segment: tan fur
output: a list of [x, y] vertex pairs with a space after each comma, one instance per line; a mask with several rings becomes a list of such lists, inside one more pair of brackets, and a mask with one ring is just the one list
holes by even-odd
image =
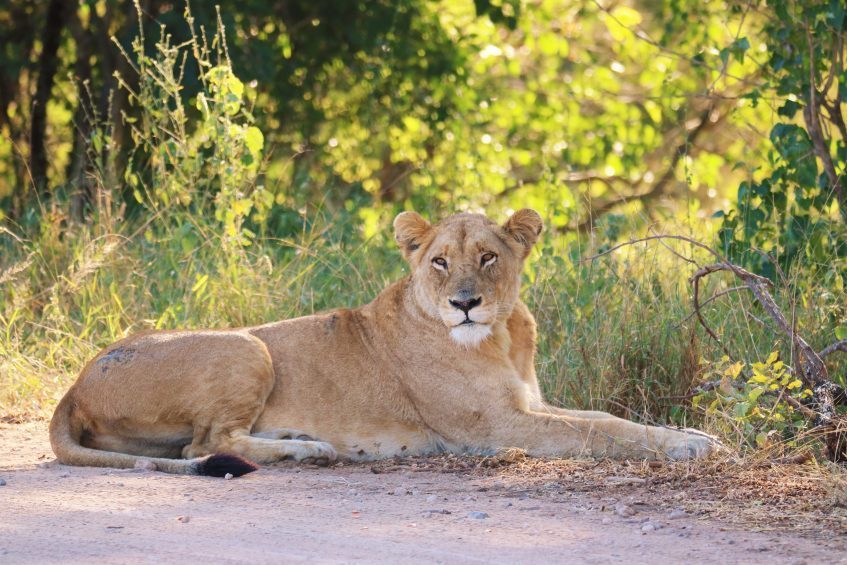
[[133, 336], [109, 346], [87, 365], [60, 404], [51, 423], [51, 442], [59, 460], [67, 464], [128, 467], [150, 458], [161, 471], [189, 473], [199, 457], [218, 452], [238, 454], [263, 464], [285, 458], [321, 461], [340, 457], [355, 460], [440, 452], [489, 453], [504, 447], [519, 447], [536, 456], [643, 458], [667, 457], [678, 459], [703, 455], [716, 447], [712, 439], [697, 432], [644, 426], [602, 413], [557, 409], [543, 402], [533, 366], [536, 336], [535, 320], [518, 296], [523, 262], [542, 230], [541, 218], [532, 210], [519, 210], [501, 227], [482, 215], [458, 214], [432, 226], [414, 212], [401, 213], [395, 221], [396, 238], [411, 267], [411, 274], [391, 285], [365, 306], [236, 330], [153, 332]]

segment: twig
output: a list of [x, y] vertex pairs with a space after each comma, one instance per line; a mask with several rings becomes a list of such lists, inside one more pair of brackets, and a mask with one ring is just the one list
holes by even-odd
[[820, 358], [824, 358], [836, 351], [839, 351], [847, 353], [847, 338], [834, 343], [830, 345], [825, 348], [818, 354]]
[[694, 311], [701, 325], [712, 338], [720, 347], [729, 358], [733, 360], [733, 356], [714, 331], [710, 328], [702, 314], [699, 302], [699, 284], [702, 277], [718, 270], [722, 270], [723, 264], [716, 264], [700, 268], [690, 280], [693, 286], [693, 301]]
[[601, 257], [609, 254], [621, 248], [643, 242], [655, 240], [671, 239], [683, 241], [705, 250], [709, 252], [719, 260], [724, 261], [723, 257], [716, 251], [710, 247], [686, 236], [658, 234], [659, 235], [648, 236], [621, 243], [614, 246], [607, 250], [584, 259], [579, 262], [582, 263], [593, 261]]
[[[747, 286], [735, 286], [716, 293], [700, 304], [701, 307], [705, 306], [710, 303], [714, 301], [718, 298], [725, 295], [742, 290], [747, 290]], [[684, 318], [674, 326], [676, 330], [684, 323], [688, 321], [696, 315], [696, 311], [693, 311]]]
[[800, 412], [808, 419], [812, 420], [816, 420], [819, 416], [818, 412], [811, 409], [801, 403], [797, 400], [792, 397], [787, 395], [783, 395], [782, 399], [796, 410]]
[[[660, 245], [677, 257], [686, 262], [694, 265], [698, 267], [701, 266], [693, 258], [687, 257], [678, 252], [669, 245], [663, 241], [659, 240]], [[652, 225], [647, 229], [654, 235], [661, 235], [656, 233]]]

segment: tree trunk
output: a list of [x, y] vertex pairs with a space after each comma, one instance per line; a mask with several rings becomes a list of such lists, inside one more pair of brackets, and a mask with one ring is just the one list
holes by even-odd
[[64, 0], [50, 0], [47, 10], [45, 23], [42, 36], [42, 50], [39, 58], [37, 86], [32, 105], [30, 139], [30, 172], [37, 194], [42, 195], [47, 185], [47, 173], [46, 128], [47, 122], [46, 107], [50, 98], [58, 63], [58, 51], [60, 43], [60, 38], [64, 23], [64, 18], [67, 7]]
[[[78, 94], [77, 106], [75, 110], [73, 124], [75, 131], [71, 159], [66, 173], [67, 183], [70, 188], [71, 217], [77, 221], [82, 221], [86, 205], [90, 204], [91, 191], [88, 185], [87, 173], [90, 169], [89, 157], [89, 140], [94, 119], [94, 102], [91, 98], [91, 89], [92, 69], [90, 60], [94, 53], [94, 43], [92, 30], [84, 27], [75, 9], [69, 20], [71, 32], [76, 46], [75, 77]], [[93, 25], [93, 19], [88, 25]]]

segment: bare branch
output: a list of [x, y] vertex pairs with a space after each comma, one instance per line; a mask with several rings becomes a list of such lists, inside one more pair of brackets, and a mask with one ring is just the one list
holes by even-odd
[[819, 357], [824, 358], [828, 356], [836, 351], [839, 351], [847, 353], [847, 339], [841, 340], [830, 345], [825, 348], [819, 353]]
[[[710, 274], [721, 271], [730, 271], [743, 282], [745, 286], [731, 288], [714, 295], [709, 301], [714, 300], [719, 296], [745, 288], [750, 290], [763, 309], [790, 340], [794, 351], [798, 353], [798, 370], [789, 367], [790, 374], [798, 376], [805, 386], [813, 391], [808, 407], [797, 399], [781, 392], [777, 401], [783, 400], [814, 423], [826, 445], [829, 459], [836, 462], [847, 461], [847, 418], [838, 414], [837, 407], [847, 405], [847, 390], [830, 381], [822, 358], [836, 350], [847, 351], [847, 340], [842, 340], [824, 349], [819, 356], [788, 322], [768, 290], [773, 285], [770, 280], [750, 272], [727, 261], [714, 249], [688, 237], [675, 235], [653, 235], [615, 245], [610, 249], [581, 261], [592, 261], [623, 247], [647, 241], [673, 239], [686, 242], [707, 251], [720, 262], [700, 267], [692, 277], [694, 313], [703, 327], [729, 358], [733, 357], [716, 334], [708, 325], [702, 315], [699, 294], [700, 280]], [[696, 390], [703, 392], [717, 386], [716, 382], [703, 384]]]
[[820, 416], [817, 412], [802, 404], [798, 401], [792, 397], [787, 395], [783, 395], [782, 398], [786, 403], [790, 405], [796, 410], [802, 413], [807, 419], [815, 420]]
[[[678, 252], [669, 245], [660, 239], [658, 240], [659, 244], [671, 253], [680, 259], [690, 264], [692, 264], [698, 267], [701, 266], [693, 258], [687, 257]], [[649, 232], [655, 235], [661, 235], [656, 233], [652, 225], [648, 229]]]
[[[575, 225], [558, 228], [560, 232], [570, 232], [574, 231], [583, 232], [591, 231], [599, 218], [619, 206], [631, 202], [639, 201], [643, 203], [647, 203], [666, 194], [671, 183], [675, 178], [676, 168], [681, 158], [688, 154], [690, 146], [705, 132], [719, 124], [729, 113], [720, 113], [717, 120], [712, 121], [711, 116], [716, 110], [716, 104], [713, 100], [697, 117], [697, 125], [689, 131], [684, 132], [683, 139], [672, 149], [670, 161], [657, 181], [647, 190], [639, 194], [626, 195], [598, 204], [592, 204], [587, 218]], [[663, 148], [656, 151], [657, 154], [665, 154], [667, 149]], [[603, 182], [602, 178], [596, 177], [591, 180], [599, 180]], [[634, 185], [630, 182], [630, 188]], [[606, 184], [611, 187], [610, 183]]]
[[801, 378], [807, 386], [811, 388], [829, 382], [827, 370], [821, 358], [808, 344], [804, 339], [796, 334], [767, 289], [772, 283], [767, 279], [749, 272], [731, 263], [719, 263], [712, 265], [708, 265], [700, 269], [691, 280], [696, 286], [696, 281], [703, 276], [719, 271], [730, 271], [743, 281], [754, 295], [762, 307], [775, 322], [780, 330], [791, 339], [792, 344], [800, 354]]
[[618, 244], [605, 251], [581, 260], [580, 263], [590, 262], [624, 247], [648, 241], [657, 240], [670, 239], [683, 241], [707, 251], [718, 259], [724, 261], [723, 257], [716, 251], [712, 248], [691, 238], [685, 236], [675, 235], [658, 234], [656, 235], [643, 237]]
[[698, 270], [691, 279], [693, 287], [693, 301], [694, 311], [701, 325], [706, 331], [715, 341], [731, 360], [733, 356], [714, 331], [710, 328], [702, 314], [699, 302], [699, 287], [700, 279], [716, 270], [711, 268], [718, 265], [704, 267]]
[[[748, 290], [748, 287], [744, 286], [735, 286], [716, 293], [700, 304], [701, 308], [716, 300], [718, 298], [725, 295], [742, 290]], [[686, 322], [696, 315], [696, 311], [692, 311], [675, 326], [675, 328], [679, 328], [682, 324]]]

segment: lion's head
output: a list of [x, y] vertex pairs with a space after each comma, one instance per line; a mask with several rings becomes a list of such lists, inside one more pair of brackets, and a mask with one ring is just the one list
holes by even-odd
[[543, 222], [538, 213], [528, 208], [515, 213], [501, 226], [481, 214], [456, 214], [432, 226], [416, 212], [403, 212], [396, 217], [394, 224], [396, 240], [411, 266], [415, 296], [422, 309], [449, 328], [451, 337], [458, 343], [470, 347], [477, 346], [490, 335], [495, 322], [506, 322], [518, 298], [523, 263], [542, 230]]

